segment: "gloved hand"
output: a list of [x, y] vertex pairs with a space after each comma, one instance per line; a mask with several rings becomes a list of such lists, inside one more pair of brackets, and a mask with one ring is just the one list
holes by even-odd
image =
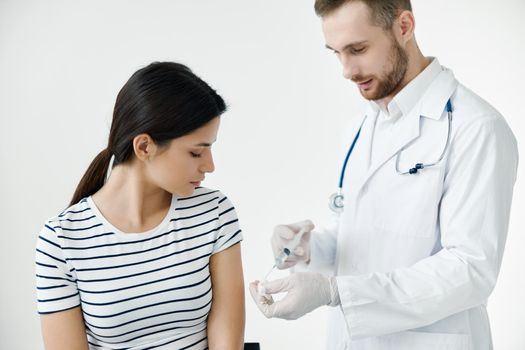
[[[250, 293], [256, 304], [263, 314], [268, 318], [275, 317], [290, 320], [297, 319], [319, 307], [325, 305], [335, 306], [340, 304], [340, 300], [335, 277], [328, 277], [318, 273], [308, 272], [292, 273], [289, 277], [272, 281], [268, 281], [263, 284], [259, 294], [259, 281], [250, 283]], [[286, 296], [282, 299], [278, 301], [274, 301], [271, 294], [283, 293], [287, 292]]]
[[306, 220], [288, 225], [279, 225], [275, 227], [271, 240], [272, 250], [276, 259], [283, 251], [283, 250], [293, 238], [296, 233], [297, 235], [303, 227], [305, 231], [299, 244], [282, 265], [276, 266], [280, 269], [286, 269], [296, 265], [298, 261], [308, 262], [310, 258], [310, 240], [311, 232], [314, 228], [314, 224], [309, 220]]

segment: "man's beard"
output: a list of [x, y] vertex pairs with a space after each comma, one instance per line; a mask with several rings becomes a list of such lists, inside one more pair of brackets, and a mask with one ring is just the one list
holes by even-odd
[[365, 91], [360, 89], [360, 92], [365, 99], [372, 100], [380, 100], [392, 94], [399, 86], [405, 76], [408, 66], [408, 56], [405, 51], [393, 37], [392, 40], [392, 44], [389, 56], [389, 62], [393, 68], [380, 78], [376, 78], [377, 87], [371, 91]]

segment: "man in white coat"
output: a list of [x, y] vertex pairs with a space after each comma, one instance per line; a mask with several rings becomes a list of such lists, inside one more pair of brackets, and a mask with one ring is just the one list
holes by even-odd
[[[516, 140], [502, 116], [486, 102], [458, 82], [450, 70], [441, 66], [436, 58], [426, 57], [420, 52], [414, 36], [415, 23], [409, 0], [317, 0], [314, 7], [321, 18], [327, 48], [334, 52], [342, 64], [344, 77], [355, 82], [368, 105], [366, 114], [352, 125], [345, 136], [342, 161], [350, 153], [342, 185], [344, 210], [329, 228], [315, 232], [310, 221], [276, 227], [271, 242], [276, 257], [301, 228], [307, 231], [298, 247], [281, 268], [295, 267], [296, 271], [286, 278], [266, 282], [261, 287], [257, 281], [250, 285], [251, 294], [261, 311], [268, 317], [295, 319], [323, 305], [331, 305], [328, 349], [410, 349], [483, 350], [493, 348], [486, 308], [487, 300], [496, 283], [506, 239], [513, 188], [517, 172], [518, 156]], [[274, 302], [270, 294], [288, 292], [282, 300]]]

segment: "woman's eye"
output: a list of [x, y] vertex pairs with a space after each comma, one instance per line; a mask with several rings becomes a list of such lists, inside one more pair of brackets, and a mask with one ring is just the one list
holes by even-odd
[[361, 48], [357, 49], [354, 49], [352, 50], [354, 54], [356, 54], [363, 53], [365, 50], [365, 48]]
[[195, 153], [194, 152], [190, 152], [191, 156], [194, 158], [200, 158], [201, 156], [201, 154]]

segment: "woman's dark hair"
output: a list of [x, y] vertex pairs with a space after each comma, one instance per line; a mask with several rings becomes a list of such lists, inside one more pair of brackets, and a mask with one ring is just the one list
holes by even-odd
[[114, 165], [131, 161], [133, 153], [133, 139], [140, 134], [147, 134], [159, 145], [164, 145], [176, 138], [186, 135], [199, 128], [226, 111], [225, 101], [205, 82], [198, 77], [186, 66], [178, 63], [168, 62], [154, 62], [134, 73], [119, 92], [115, 104], [107, 148], [100, 152], [91, 163], [76, 189], [70, 204], [73, 205], [83, 198], [93, 194], [99, 190], [104, 184], [112, 154], [114, 158]]

